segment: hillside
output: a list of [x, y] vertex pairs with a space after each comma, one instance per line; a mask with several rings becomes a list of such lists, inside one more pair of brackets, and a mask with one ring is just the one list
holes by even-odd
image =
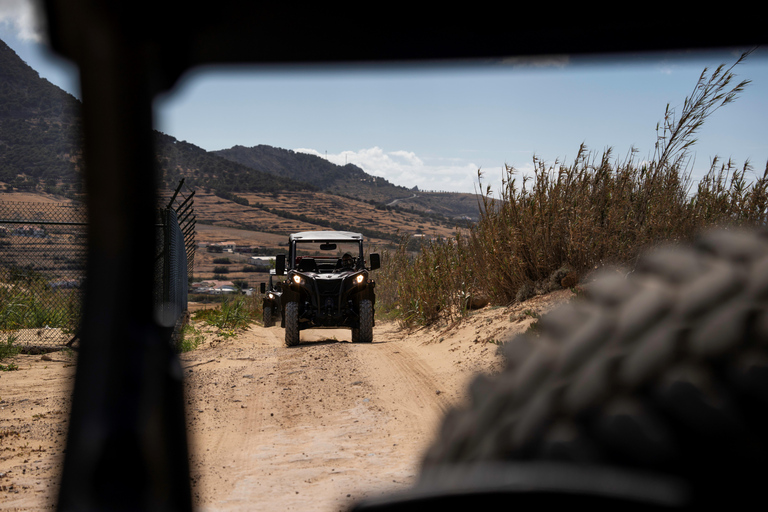
[[352, 164], [339, 166], [317, 156], [263, 145], [248, 148], [237, 145], [231, 148], [212, 152], [217, 155], [250, 168], [279, 176], [307, 182], [321, 190], [355, 197], [365, 200], [371, 199], [380, 202], [386, 202], [401, 197], [407, 197], [410, 191], [404, 187], [394, 185], [382, 178], [369, 175], [360, 168]]
[[212, 153], [255, 170], [308, 183], [318, 190], [381, 205], [386, 205], [448, 218], [470, 218], [476, 221], [478, 214], [477, 198], [474, 194], [454, 193], [426, 193], [393, 184], [383, 178], [369, 175], [358, 166], [349, 164], [343, 166], [337, 165], [317, 156], [264, 145], [259, 145], [249, 148], [237, 145], [231, 148], [212, 152]]
[[285, 191], [275, 194], [251, 193], [240, 196], [247, 201], [247, 205], [228, 200], [199, 190], [195, 197], [198, 222], [225, 227], [230, 227], [286, 235], [296, 231], [329, 229], [360, 231], [368, 238], [384, 241], [396, 241], [401, 235], [414, 234], [445, 236], [454, 232], [457, 226], [449, 221], [439, 222], [420, 213], [399, 209], [384, 209], [366, 202], [321, 192]]
[[285, 178], [279, 180], [272, 174], [253, 169], [232, 161], [224, 159], [195, 145], [155, 131], [157, 158], [163, 182], [172, 189], [183, 177], [189, 187], [203, 189], [207, 191], [214, 191], [225, 197], [245, 193], [272, 193], [280, 191], [312, 191], [318, 189], [310, 183]]
[[44, 190], [48, 192], [67, 193], [80, 182], [77, 175], [82, 165], [81, 142], [79, 132], [79, 104], [78, 100], [41, 77], [17, 56], [4, 42], [0, 40], [0, 180], [19, 190]]
[[[4, 42], [0, 40], [0, 180], [8, 191], [36, 191], [58, 194], [73, 198], [80, 193], [80, 172], [83, 168], [80, 103], [77, 99], [46, 80], [30, 67]], [[215, 190], [223, 194], [238, 192], [272, 192], [286, 190], [314, 190], [313, 185], [288, 179], [275, 180], [273, 175], [246, 167], [208, 152], [192, 144], [180, 141], [156, 131], [157, 161], [164, 182], [173, 187], [184, 176], [190, 186]]]
[[[174, 188], [183, 177], [188, 187], [250, 211], [266, 213], [267, 218], [255, 222], [253, 213], [233, 214], [225, 222], [238, 227], [264, 228], [263, 222], [272, 227], [268, 231], [282, 233], [286, 231], [280, 222], [274, 222], [267, 217], [296, 220], [328, 229], [341, 227], [367, 233], [376, 238], [394, 240], [399, 232], [424, 233], [435, 232], [477, 216], [477, 200], [472, 194], [439, 194], [414, 191], [368, 174], [355, 165], [339, 166], [315, 156], [262, 145], [250, 149], [239, 146], [215, 152], [209, 152], [193, 144], [156, 131], [157, 165], [165, 188]], [[78, 100], [41, 77], [0, 40], [0, 192], [39, 192], [75, 199], [81, 192], [80, 174], [83, 168], [80, 108]], [[205, 212], [202, 202], [198, 213], [205, 218], [211, 218]], [[328, 200], [333, 194], [333, 207], [327, 207]], [[400, 211], [392, 216], [384, 213]]]

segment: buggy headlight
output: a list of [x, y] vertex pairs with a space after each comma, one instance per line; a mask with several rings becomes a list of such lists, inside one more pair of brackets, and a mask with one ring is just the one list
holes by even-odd
[[355, 278], [356, 283], [358, 284], [362, 283], [365, 278], [365, 277], [362, 273]]
[[301, 277], [298, 275], [294, 275], [292, 279], [293, 279], [294, 283], [299, 284], [301, 283]]
[[271, 293], [269, 293], [268, 296], [269, 299], [274, 299], [274, 295]]

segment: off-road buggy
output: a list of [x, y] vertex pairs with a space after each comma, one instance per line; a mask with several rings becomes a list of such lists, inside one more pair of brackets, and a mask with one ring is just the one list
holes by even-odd
[[310, 328], [351, 328], [353, 342], [372, 342], [373, 338], [375, 295], [375, 282], [369, 278], [369, 271], [380, 267], [379, 254], [370, 254], [370, 267], [365, 267], [362, 234], [338, 231], [313, 231], [291, 234], [289, 238], [289, 254], [276, 257], [276, 275], [287, 275], [287, 279], [279, 284], [282, 288], [282, 317], [281, 324], [285, 329], [285, 342], [288, 347], [299, 344], [299, 331]]
[[268, 283], [261, 283], [260, 288], [260, 293], [264, 296], [262, 301], [263, 307], [263, 323], [264, 327], [271, 327], [275, 325], [275, 320], [281, 313], [281, 304], [282, 288], [274, 282], [275, 271], [273, 268], [270, 272]]

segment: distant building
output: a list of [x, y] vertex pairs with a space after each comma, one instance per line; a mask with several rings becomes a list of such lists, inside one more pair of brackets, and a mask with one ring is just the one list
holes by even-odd
[[235, 242], [219, 242], [215, 243], [208, 244], [208, 252], [234, 252], [236, 246]]
[[190, 284], [190, 293], [206, 294], [217, 295], [235, 293], [238, 291], [237, 287], [230, 281], [208, 280]]

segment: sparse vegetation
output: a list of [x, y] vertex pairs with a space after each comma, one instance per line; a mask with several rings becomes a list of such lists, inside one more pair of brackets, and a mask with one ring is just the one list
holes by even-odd
[[176, 348], [179, 353], [187, 352], [194, 350], [200, 346], [204, 340], [204, 336], [202, 332], [197, 329], [192, 325], [186, 324], [182, 329], [180, 337]]
[[261, 311], [254, 300], [248, 297], [240, 296], [223, 301], [217, 308], [201, 310], [194, 314], [193, 318], [197, 320], [203, 320], [208, 324], [218, 329], [220, 334], [227, 335], [234, 334], [235, 330], [246, 329], [252, 322], [260, 321]]
[[[5, 341], [0, 340], [0, 361], [13, 357], [21, 352], [20, 347], [15, 345], [16, 337], [12, 334], [8, 334]], [[13, 363], [9, 363], [7, 364], [0, 364], [0, 371], [10, 371], [17, 370], [18, 366]]]
[[79, 320], [80, 307], [78, 294], [72, 290], [52, 290], [43, 280], [35, 279], [23, 281], [16, 280], [4, 287], [0, 287], [0, 330], [13, 330], [29, 328], [61, 328], [66, 332], [72, 333]]
[[599, 155], [582, 146], [572, 164], [548, 164], [534, 157], [534, 175], [521, 177], [513, 167], [506, 168], [506, 179], [496, 199], [489, 186], [481, 196], [480, 221], [464, 235], [423, 244], [417, 253], [407, 251], [405, 240], [397, 251], [383, 260], [385, 267], [379, 276], [383, 310], [394, 310], [401, 321], [408, 325], [426, 325], [441, 319], [460, 317], [467, 313], [460, 299], [468, 294], [483, 294], [494, 304], [509, 304], [562, 286], [564, 269], [580, 277], [597, 268], [614, 264], [632, 267], [639, 253], [661, 242], [687, 242], [701, 230], [712, 227], [764, 225], [768, 219], [768, 169], [753, 178], [749, 162], [741, 167], [714, 159], [708, 173], [694, 188], [689, 167], [690, 153], [698, 129], [715, 110], [735, 100], [749, 81], [734, 84], [733, 67], [720, 66], [711, 74], [705, 69], [679, 114], [668, 107], [657, 131], [657, 145], [650, 161], [639, 161], [633, 149], [625, 160], [615, 160], [610, 149]]
[[471, 253], [462, 236], [457, 234], [455, 238], [423, 242], [420, 251], [415, 253], [408, 251], [409, 241], [404, 238], [396, 251], [382, 253], [383, 267], [377, 278], [377, 291], [379, 307], [387, 314], [395, 314], [402, 323], [409, 326], [430, 324], [442, 317], [450, 318], [463, 315], [466, 311], [466, 298], [474, 288], [474, 267], [468, 260]]

